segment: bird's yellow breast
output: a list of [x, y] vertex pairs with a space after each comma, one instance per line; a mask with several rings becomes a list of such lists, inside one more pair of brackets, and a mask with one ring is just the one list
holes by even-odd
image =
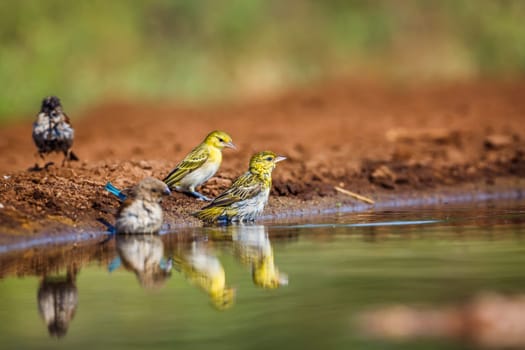
[[209, 147], [209, 153], [208, 162], [217, 163], [221, 163], [222, 159], [222, 154], [221, 150], [215, 147]]

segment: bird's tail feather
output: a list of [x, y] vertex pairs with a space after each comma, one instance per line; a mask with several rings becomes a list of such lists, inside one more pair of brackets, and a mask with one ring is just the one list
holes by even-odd
[[226, 215], [225, 210], [225, 208], [217, 207], [209, 207], [200, 210], [196, 212], [192, 213], [193, 216], [205, 222], [210, 223], [219, 221]]
[[110, 273], [117, 269], [122, 265], [122, 261], [120, 257], [118, 256], [119, 257], [115, 257], [108, 265], [108, 270]]
[[126, 200], [127, 196], [124, 194], [117, 188], [108, 181], [105, 186], [104, 188], [109, 192], [119, 198], [119, 200], [123, 201]]
[[79, 161], [79, 159], [77, 155], [72, 151], [69, 151], [68, 156], [68, 160], [71, 161]]
[[178, 169], [178, 168], [174, 169], [163, 179], [163, 182], [167, 184], [170, 189], [173, 189], [176, 185], [177, 183], [180, 179], [180, 175]]

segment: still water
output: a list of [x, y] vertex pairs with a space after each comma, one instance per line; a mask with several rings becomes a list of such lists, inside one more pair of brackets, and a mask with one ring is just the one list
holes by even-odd
[[275, 224], [186, 229], [160, 236], [118, 237], [106, 243], [84, 247], [52, 246], [0, 255], [0, 349], [187, 349], [345, 349], [356, 348], [379, 349], [460, 349], [481, 346], [474, 334], [466, 341], [463, 336], [451, 337], [437, 335], [412, 338], [394, 339], [371, 336], [359, 322], [361, 314], [397, 304], [439, 310], [457, 307], [483, 293], [490, 292], [511, 297], [525, 292], [525, 203], [520, 202], [509, 205], [483, 205], [467, 208], [459, 207], [373, 212], [318, 218], [313, 223], [301, 221]]

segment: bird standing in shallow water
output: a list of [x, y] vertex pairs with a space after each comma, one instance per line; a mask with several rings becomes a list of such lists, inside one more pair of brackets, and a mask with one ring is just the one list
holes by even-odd
[[[41, 109], [36, 120], [33, 124], [33, 129], [32, 136], [37, 147], [39, 156], [44, 160], [44, 155], [54, 152], [61, 152], [65, 155], [62, 165], [67, 161], [77, 161], [78, 157], [71, 150], [74, 138], [74, 131], [72, 127], [68, 116], [63, 112], [61, 103], [58, 97], [54, 96], [48, 96], [42, 102]], [[37, 164], [34, 169], [39, 169]], [[46, 167], [52, 164], [48, 163]]]
[[277, 163], [287, 158], [277, 155], [270, 151], [264, 151], [254, 155], [251, 159], [248, 171], [235, 180], [231, 187], [217, 197], [207, 206], [192, 215], [208, 223], [215, 222], [226, 222], [231, 221], [235, 222], [248, 221], [253, 221], [263, 210], [268, 200], [272, 182], [271, 174]]
[[158, 233], [162, 227], [163, 219], [163, 212], [160, 205], [163, 196], [171, 193], [168, 187], [162, 181], [152, 178], [146, 178], [134, 187], [125, 201], [121, 205], [117, 213], [115, 227], [117, 234], [133, 234]]
[[185, 193], [195, 197], [200, 200], [204, 200], [209, 201], [210, 199], [195, 190], [196, 187], [202, 184], [212, 177], [217, 171], [222, 161], [222, 149], [226, 147], [236, 149], [235, 145], [232, 143], [232, 139], [227, 133], [220, 131], [214, 131], [207, 135], [203, 142], [189, 153], [165, 178], [163, 181], [168, 185], [170, 189]]

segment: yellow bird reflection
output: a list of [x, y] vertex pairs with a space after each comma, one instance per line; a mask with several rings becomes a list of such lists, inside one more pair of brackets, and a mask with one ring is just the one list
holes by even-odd
[[232, 240], [234, 254], [244, 265], [251, 265], [252, 269], [252, 278], [255, 285], [265, 288], [274, 289], [288, 284], [288, 278], [287, 274], [283, 273], [275, 266], [273, 250], [270, 241], [266, 227], [262, 225], [253, 225], [246, 224], [242, 225], [235, 225], [212, 228], [208, 228], [216, 239], [223, 239], [228, 238]]
[[190, 283], [200, 288], [208, 294], [212, 303], [217, 309], [222, 310], [229, 308], [233, 305], [235, 297], [235, 289], [227, 286], [225, 272], [223, 267], [218, 258], [207, 249], [202, 242], [192, 242], [190, 247], [173, 256], [174, 267], [181, 272]]

